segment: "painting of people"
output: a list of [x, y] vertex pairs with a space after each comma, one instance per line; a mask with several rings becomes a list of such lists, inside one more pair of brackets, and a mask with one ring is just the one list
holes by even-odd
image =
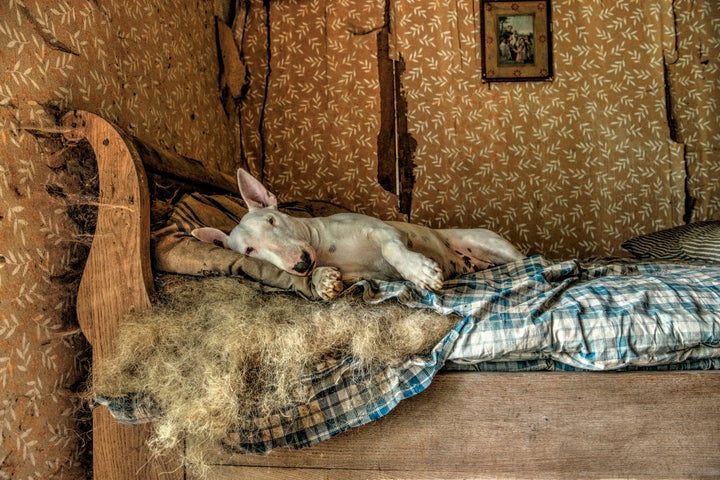
[[534, 41], [535, 35], [534, 30], [535, 18], [534, 14], [528, 14], [526, 15], [516, 15], [502, 16], [498, 18], [498, 30], [497, 34], [498, 42], [498, 60], [501, 65], [534, 64]]

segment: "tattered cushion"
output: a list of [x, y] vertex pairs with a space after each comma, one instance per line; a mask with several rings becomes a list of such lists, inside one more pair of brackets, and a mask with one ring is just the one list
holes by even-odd
[[628, 251], [635, 257], [641, 259], [653, 259], [675, 261], [709, 262], [720, 263], [720, 221], [706, 221], [676, 227], [636, 237], [625, 242], [621, 246]]
[[[159, 299], [150, 310], [132, 313], [123, 323], [113, 354], [95, 367], [92, 394], [98, 403], [108, 406], [116, 419], [131, 424], [156, 421], [151, 444], [159, 451], [173, 447], [189, 434], [197, 444], [212, 448], [223, 445], [269, 445], [292, 432], [309, 430], [326, 437], [366, 421], [373, 409], [389, 410], [394, 389], [400, 388], [409, 364], [421, 368], [433, 359], [429, 354], [461, 318], [409, 307], [392, 300], [369, 305], [358, 295], [347, 294], [332, 302], [309, 302], [293, 294], [260, 292], [240, 279], [221, 277], [202, 278], [163, 274], [157, 278]], [[295, 441], [307, 444], [319, 441], [299, 434]], [[202, 464], [202, 458], [190, 458], [192, 464]]]
[[[156, 271], [193, 275], [221, 274], [242, 276], [258, 282], [264, 286], [284, 290], [293, 291], [307, 298], [314, 299], [320, 298], [315, 290], [309, 277], [301, 277], [289, 274], [268, 263], [195, 239], [190, 233], [193, 229], [201, 227], [214, 227], [229, 233], [248, 211], [240, 198], [228, 195], [206, 195], [194, 193], [183, 196], [176, 205], [167, 223], [152, 233], [153, 263]], [[279, 207], [281, 211], [296, 216], [303, 217], [324, 216], [348, 211], [340, 207], [323, 201], [297, 201], [281, 203]]]

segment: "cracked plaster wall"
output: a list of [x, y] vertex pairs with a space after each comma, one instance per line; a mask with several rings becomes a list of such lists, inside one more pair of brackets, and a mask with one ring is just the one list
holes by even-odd
[[[413, 160], [416, 166], [410, 220], [438, 227], [488, 227], [500, 232], [527, 250], [555, 257], [621, 254], [620, 243], [629, 237], [682, 223], [720, 217], [718, 90], [720, 83], [720, 4], [712, 1], [662, 0], [621, 2], [556, 0], [552, 2], [555, 77], [552, 83], [482, 84], [480, 76], [479, 1], [445, 3], [397, 0], [390, 2], [391, 55], [404, 60], [402, 87], [407, 99], [407, 128], [417, 144]], [[243, 143], [246, 160], [280, 196], [316, 196], [389, 219], [401, 218], [396, 197], [378, 185], [377, 139], [380, 115], [376, 36], [373, 32], [384, 23], [385, 1], [309, 0], [298, 2], [250, 2], [248, 21], [235, 26], [245, 48], [250, 75], [249, 91], [242, 106]]]
[[62, 144], [56, 136], [25, 129], [29, 127], [53, 128], [56, 115], [68, 109], [87, 109], [101, 114], [132, 134], [185, 155], [202, 159], [214, 167], [234, 164], [237, 154], [238, 126], [236, 116], [228, 117], [223, 109], [218, 88], [219, 69], [216, 48], [215, 15], [226, 16], [231, 8], [218, 2], [170, 0], [158, 2], [93, 0], [3, 0], [0, 4], [0, 64], [3, 68], [0, 84], [0, 346], [0, 479], [78, 479], [90, 476], [87, 413], [79, 397], [87, 370], [87, 349], [74, 318], [75, 294], [88, 239], [74, 221], [93, 198], [84, 195], [93, 179], [87, 175], [88, 153]]

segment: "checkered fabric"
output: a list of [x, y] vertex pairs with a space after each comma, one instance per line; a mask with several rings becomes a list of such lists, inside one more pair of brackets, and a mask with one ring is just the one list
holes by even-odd
[[[496, 371], [570, 370], [720, 369], [720, 267], [639, 262], [626, 260], [550, 261], [538, 255], [523, 260], [446, 282], [441, 292], [422, 291], [405, 282], [362, 282], [356, 285], [368, 302], [378, 302], [393, 298], [414, 307], [459, 314], [463, 320], [427, 355], [413, 358], [400, 367], [392, 366], [365, 374], [353, 368], [351, 357], [339, 362], [319, 364], [307, 380], [310, 401], [301, 405], [292, 405], [272, 416], [256, 419], [257, 432], [235, 432], [226, 439], [225, 447], [232, 451], [263, 453], [280, 446], [305, 447], [381, 417], [391, 410], [402, 400], [422, 392], [442, 366], [463, 370]], [[129, 423], [139, 423], [152, 411], [143, 396], [130, 396], [122, 399], [100, 399], [120, 419]], [[137, 398], [140, 408], [134, 422], [133, 398]]]

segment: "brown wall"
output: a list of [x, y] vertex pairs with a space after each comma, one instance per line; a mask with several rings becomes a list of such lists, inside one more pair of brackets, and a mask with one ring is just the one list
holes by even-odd
[[99, 112], [131, 133], [190, 156], [204, 159], [211, 165], [231, 163], [236, 157], [238, 133], [236, 117], [227, 118], [219, 101], [214, 15], [227, 9], [215, 8], [214, 2], [161, 1], [89, 2], [85, 0], [0, 2], [0, 64], [3, 68], [0, 84], [0, 305], [0, 478], [79, 479], [88, 474], [88, 425], [78, 421], [87, 415], [79, 398], [87, 365], [87, 347], [78, 331], [73, 309], [83, 244], [89, 243], [66, 213], [69, 205], [86, 204], [92, 198], [79, 196], [83, 181], [92, 179], [80, 177], [80, 158], [75, 149], [65, 149], [56, 136], [34, 135], [23, 126], [53, 127], [55, 112], [76, 108]]
[[[402, 84], [408, 104], [408, 129], [417, 143], [411, 221], [437, 226], [488, 227], [503, 233], [527, 250], [560, 257], [618, 254], [620, 242], [634, 235], [682, 223], [685, 210], [686, 158], [690, 169], [692, 194], [700, 199], [693, 220], [719, 217], [718, 182], [708, 173], [718, 162], [718, 69], [709, 65], [718, 60], [717, 33], [717, 2], [676, 2], [674, 9], [671, 1], [583, 2], [557, 0], [553, 2], [554, 82], [483, 84], [480, 77], [479, 2], [467, 1], [446, 3], [397, 0], [391, 12], [391, 55], [405, 62]], [[377, 185], [377, 138], [379, 131], [379, 97], [376, 30], [383, 24], [384, 2], [307, 1], [270, 3], [270, 76], [265, 97], [265, 68], [255, 57], [250, 93], [243, 109], [243, 135], [248, 162], [258, 171], [263, 163], [267, 182], [282, 195], [323, 197], [384, 218], [397, 218], [396, 198]], [[245, 45], [267, 58], [267, 19], [261, 4], [253, 2], [251, 22], [245, 25]], [[679, 125], [677, 143], [673, 141], [665, 100], [665, 63], [669, 67], [673, 110]], [[265, 101], [262, 143], [257, 122], [261, 99]], [[681, 107], [693, 105], [692, 114]]]

